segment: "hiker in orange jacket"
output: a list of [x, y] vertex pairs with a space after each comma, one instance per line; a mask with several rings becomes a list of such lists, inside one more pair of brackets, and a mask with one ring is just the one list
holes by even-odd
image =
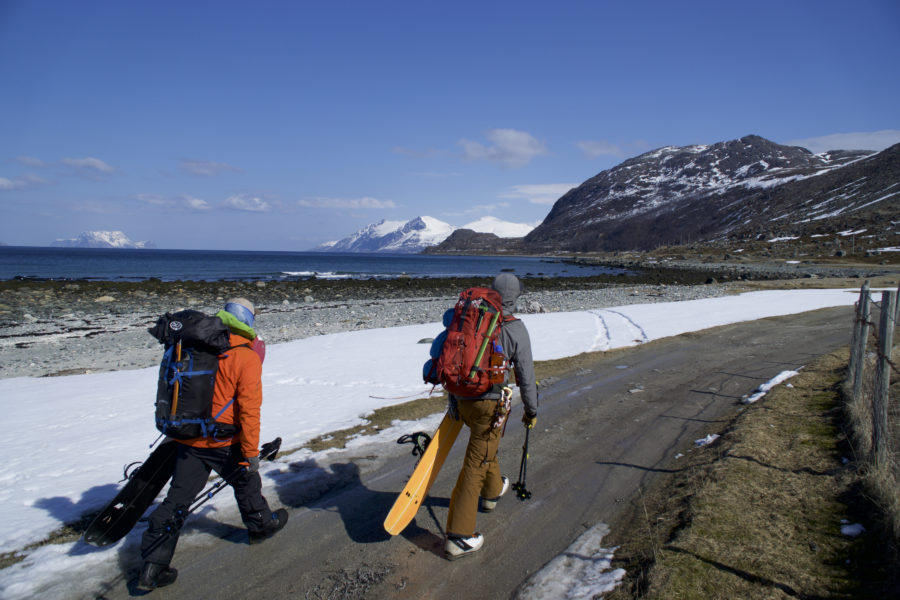
[[285, 508], [272, 512], [261, 492], [261, 480], [258, 472], [259, 458], [260, 411], [262, 402], [261, 376], [265, 347], [253, 328], [256, 312], [252, 302], [243, 298], [236, 298], [228, 301], [217, 315], [230, 330], [230, 349], [220, 357], [214, 390], [212, 414], [217, 415], [218, 423], [238, 425], [239, 430], [234, 436], [222, 439], [215, 436], [179, 440], [175, 467], [167, 497], [149, 517], [148, 528], [143, 535], [141, 549], [144, 561], [137, 588], [146, 591], [174, 583], [178, 572], [169, 566], [177, 543], [179, 532], [190, 505], [206, 484], [211, 470], [226, 478], [233, 489], [243, 522], [247, 527], [251, 544], [271, 537], [285, 525], [288, 515]]

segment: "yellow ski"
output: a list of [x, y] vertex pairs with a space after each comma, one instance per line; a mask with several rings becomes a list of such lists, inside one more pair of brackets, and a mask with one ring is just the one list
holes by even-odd
[[390, 535], [397, 535], [413, 520], [420, 506], [426, 497], [460, 431], [463, 421], [454, 419], [448, 413], [443, 419], [419, 461], [405, 487], [398, 497], [384, 522], [384, 528]]

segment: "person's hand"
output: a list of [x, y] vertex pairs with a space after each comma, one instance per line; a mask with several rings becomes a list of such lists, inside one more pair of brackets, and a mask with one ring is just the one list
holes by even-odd
[[259, 456], [252, 457], [246, 458], [243, 462], [239, 463], [244, 469], [248, 473], [254, 473], [258, 471], [259, 467]]
[[454, 396], [450, 395], [448, 403], [448, 414], [455, 420], [459, 420], [460, 418], [458, 410], [458, 401]]
[[526, 429], [532, 429], [536, 426], [537, 420], [537, 414], [529, 416], [527, 412], [523, 413], [522, 421]]

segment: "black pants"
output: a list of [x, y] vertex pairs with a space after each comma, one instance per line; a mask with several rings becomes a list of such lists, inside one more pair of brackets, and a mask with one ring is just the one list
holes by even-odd
[[244, 523], [250, 531], [261, 531], [271, 520], [271, 512], [267, 502], [261, 493], [261, 479], [258, 473], [249, 474], [238, 466], [243, 459], [239, 445], [219, 448], [196, 448], [179, 443], [174, 471], [166, 499], [150, 514], [148, 528], [143, 535], [141, 549], [143, 559], [147, 562], [168, 565], [174, 553], [180, 531], [190, 505], [207, 484], [211, 469], [224, 478], [231, 476], [229, 483], [232, 487]]

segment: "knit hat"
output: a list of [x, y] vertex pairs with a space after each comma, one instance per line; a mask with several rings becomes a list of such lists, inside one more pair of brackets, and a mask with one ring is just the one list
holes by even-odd
[[519, 296], [524, 290], [524, 285], [516, 276], [510, 273], [501, 273], [495, 277], [492, 283], [492, 289], [500, 293], [503, 303], [503, 310], [508, 313], [514, 312], [516, 305], [516, 301]]
[[232, 314], [240, 321], [250, 327], [253, 327], [256, 313], [256, 310], [252, 302], [244, 298], [239, 298], [229, 299], [225, 305], [224, 310]]

